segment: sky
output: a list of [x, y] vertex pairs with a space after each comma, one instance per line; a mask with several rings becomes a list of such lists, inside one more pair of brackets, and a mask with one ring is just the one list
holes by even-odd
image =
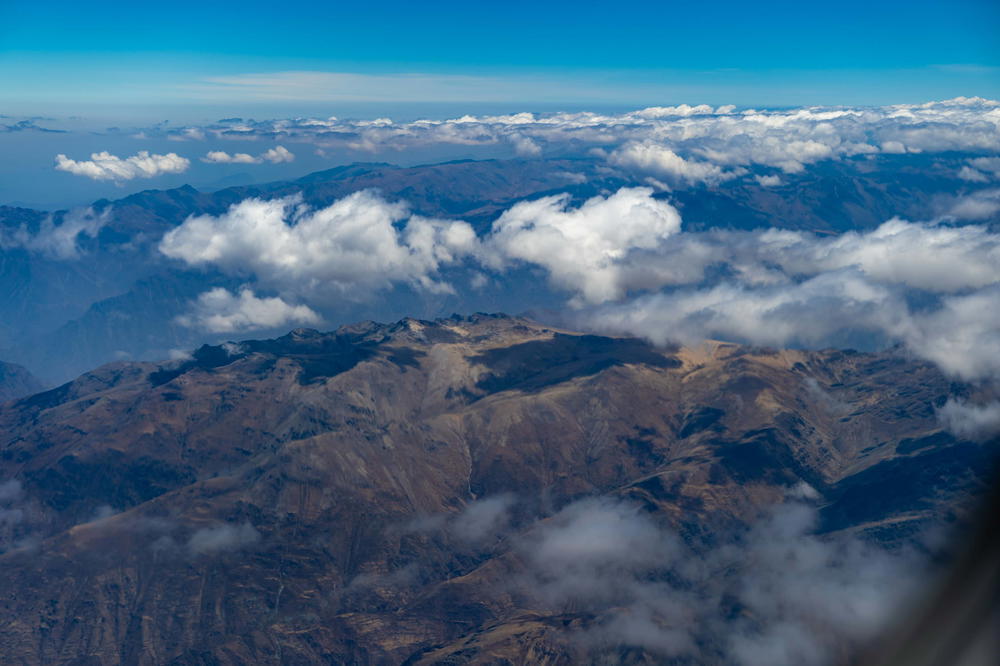
[[[177, 1], [170, 4], [136, 3], [0, 1], [0, 203], [46, 208], [77, 206], [101, 197], [118, 198], [139, 189], [190, 184], [205, 188], [291, 177], [350, 161], [380, 160], [406, 164], [452, 159], [514, 156], [513, 149], [485, 150], [454, 143], [442, 148], [332, 150], [288, 146], [295, 160], [274, 162], [259, 158], [266, 148], [258, 135], [247, 142], [217, 141], [196, 151], [156, 127], [208, 127], [224, 118], [391, 119], [396, 122], [495, 114], [579, 112], [618, 114], [653, 106], [699, 104], [778, 109], [811, 105], [873, 106], [967, 97], [1000, 98], [1000, 4], [991, 0], [844, 2], [832, 6], [802, 2], [642, 2], [619, 6], [601, 2], [385, 2], [375, 3], [302, 2], [287, 6], [253, 0], [238, 3]], [[144, 151], [161, 156], [176, 152], [190, 162], [189, 170], [159, 172], [155, 178], [100, 180], [53, 169], [60, 154], [79, 161], [104, 151], [125, 159]], [[250, 156], [224, 165], [204, 160], [209, 149]]]
[[415, 3], [390, 1], [375, 3], [304, 2], [288, 8], [269, 2], [212, 3], [179, 1], [170, 4], [132, 3], [123, 11], [121, 3], [31, 2], [16, 0], [0, 4], [0, 113], [33, 115], [146, 116], [169, 114], [174, 119], [194, 120], [224, 110], [284, 114], [338, 106], [361, 113], [377, 105], [486, 103], [501, 110], [510, 105], [563, 108], [591, 105], [644, 105], [686, 102], [767, 105], [834, 104], [880, 104], [923, 101], [965, 95], [1000, 96], [1000, 10], [993, 0], [844, 2], [835, 5], [799, 2], [647, 2], [618, 7], [594, 2]]

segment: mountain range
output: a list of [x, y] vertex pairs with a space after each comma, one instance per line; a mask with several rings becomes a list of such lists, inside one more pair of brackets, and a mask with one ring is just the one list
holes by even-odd
[[[481, 237], [496, 217], [518, 202], [565, 192], [573, 205], [626, 186], [648, 186], [649, 178], [589, 159], [463, 161], [405, 168], [382, 163], [356, 164], [310, 174], [298, 180], [201, 192], [189, 186], [168, 190], [149, 190], [115, 201], [97, 200], [85, 216], [81, 211], [47, 212], [0, 206], [0, 292], [0, 359], [23, 365], [49, 385], [60, 383], [100, 364], [117, 359], [152, 360], [207, 342], [222, 342], [227, 335], [195, 330], [177, 323], [199, 295], [217, 286], [235, 291], [248, 276], [224, 275], [213, 269], [193, 268], [166, 257], [157, 249], [164, 234], [196, 215], [220, 215], [239, 201], [298, 196], [309, 206], [320, 208], [359, 190], [374, 189], [389, 201], [404, 201], [416, 215], [466, 220]], [[954, 176], [966, 156], [946, 154], [867, 157], [820, 163], [802, 173], [787, 175], [779, 185], [762, 185], [752, 174], [720, 185], [657, 191], [656, 198], [669, 200], [679, 209], [687, 230], [781, 228], [829, 234], [870, 229], [895, 216], [918, 220], [944, 214], [955, 197], [969, 190], [969, 184]], [[549, 287], [539, 288], [539, 278], [528, 271], [509, 275], [501, 287], [461, 288], [450, 294], [417, 292], [403, 285], [362, 302], [342, 301], [319, 313], [332, 325], [365, 319], [393, 320], [403, 316], [435, 317], [484, 309], [536, 313], [561, 305], [564, 295]], [[983, 223], [993, 226], [999, 222], [995, 215]], [[260, 332], [280, 335], [280, 327]]]
[[202, 346], [184, 358], [158, 362], [113, 362], [59, 387], [0, 405], [0, 640], [8, 664], [282, 664], [755, 663], [748, 655], [780, 644], [845, 656], [876, 629], [868, 625], [880, 586], [923, 575], [913, 550], [932, 549], [933, 533], [962, 522], [987, 483], [997, 444], [964, 440], [944, 431], [934, 411], [950, 396], [972, 391], [898, 349], [879, 352], [776, 350], [709, 341], [692, 347], [657, 347], [639, 339], [583, 334], [500, 314], [358, 323], [326, 333], [302, 328], [277, 338]]

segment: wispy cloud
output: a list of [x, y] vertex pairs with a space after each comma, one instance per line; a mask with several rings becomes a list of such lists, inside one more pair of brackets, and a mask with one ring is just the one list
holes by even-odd
[[210, 77], [180, 87], [181, 93], [200, 100], [250, 101], [347, 102], [355, 101], [376, 102], [412, 102], [416, 101], [463, 102], [508, 101], [512, 99], [549, 99], [553, 101], [567, 101], [583, 99], [599, 99], [610, 91], [584, 82], [574, 82], [552, 76], [482, 76], [412, 72], [408, 73], [368, 73], [313, 71], [282, 71], [267, 73], [252, 73]]
[[23, 225], [16, 229], [0, 228], [0, 249], [19, 247], [44, 254], [57, 259], [74, 259], [80, 256], [79, 240], [81, 236], [96, 238], [101, 229], [108, 223], [111, 213], [110, 207], [98, 212], [91, 208], [73, 210], [57, 215], [49, 215], [42, 220], [37, 230], [32, 231]]
[[[688, 543], [639, 506], [603, 497], [574, 502], [516, 539], [516, 549], [526, 568], [515, 582], [528, 597], [554, 611], [569, 609], [591, 616], [587, 629], [569, 633], [573, 642], [587, 649], [600, 651], [625, 645], [641, 647], [661, 657], [683, 657], [700, 663], [721, 661], [745, 666], [777, 666], [828, 663], [847, 656], [888, 622], [902, 600], [913, 591], [925, 564], [911, 553], [884, 551], [849, 535], [814, 536], [817, 513], [807, 502], [794, 501], [774, 506], [743, 535], [714, 534], [715, 545]], [[815, 498], [815, 492], [795, 492], [791, 493]]]

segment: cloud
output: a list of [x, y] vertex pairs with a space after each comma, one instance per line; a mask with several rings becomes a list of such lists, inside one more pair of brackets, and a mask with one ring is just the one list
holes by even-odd
[[755, 260], [780, 266], [790, 275], [806, 275], [855, 267], [874, 280], [883, 283], [899, 284], [934, 292], [954, 292], [969, 288], [983, 287], [1000, 281], [1000, 236], [981, 226], [954, 227], [932, 223], [913, 223], [895, 218], [868, 232], [847, 232], [838, 236], [824, 238], [809, 234], [776, 230], [753, 233]]
[[5, 528], [10, 528], [22, 522], [25, 515], [24, 510], [19, 506], [24, 496], [22, 484], [16, 479], [9, 479], [0, 483], [0, 550], [7, 545], [8, 535]]
[[260, 534], [248, 521], [239, 525], [229, 524], [223, 524], [199, 529], [192, 533], [186, 545], [189, 552], [196, 555], [207, 555], [244, 548], [260, 541]]
[[937, 223], [914, 223], [893, 219], [869, 232], [850, 232], [834, 237], [785, 230], [686, 232], [663, 233], [667, 230], [646, 224], [634, 225], [627, 237], [599, 237], [597, 242], [584, 235], [589, 225], [574, 220], [561, 225], [573, 229], [573, 235], [550, 232], [545, 221], [552, 204], [543, 201], [537, 212], [505, 230], [499, 219], [487, 246], [509, 258], [546, 268], [554, 285], [570, 292], [572, 305], [589, 306], [574, 316], [577, 326], [645, 336], [658, 343], [674, 342], [693, 343], [708, 337], [777, 346], [860, 346], [868, 348], [903, 342], [913, 353], [938, 365], [947, 373], [971, 381], [1000, 375], [1000, 308], [1000, 236], [982, 225], [955, 227]]
[[38, 252], [57, 259], [74, 259], [80, 256], [78, 241], [81, 235], [95, 238], [110, 219], [111, 208], [107, 208], [98, 213], [92, 208], [68, 210], [57, 225], [54, 214], [47, 216], [41, 223], [37, 231], [33, 233], [23, 225], [16, 230], [7, 230], [0, 227], [0, 248], [22, 247], [28, 250]]
[[906, 291], [874, 283], [855, 270], [822, 274], [806, 281], [760, 286], [728, 282], [708, 288], [688, 288], [648, 295], [580, 314], [580, 319], [594, 329], [645, 336], [658, 343], [673, 342], [693, 343], [708, 337], [781, 347], [880, 347], [896, 342], [904, 344], [913, 354], [935, 363], [948, 375], [970, 381], [1000, 377], [1000, 313], [1000, 288], [993, 286], [969, 294], [942, 297], [936, 306], [916, 310], [909, 305]]
[[240, 153], [230, 154], [223, 151], [210, 151], [202, 158], [202, 162], [213, 163], [252, 164], [260, 164], [265, 162], [269, 162], [275, 164], [294, 161], [294, 154], [283, 147], [279, 145], [264, 152], [257, 156], [253, 156], [246, 153]]
[[517, 134], [513, 134], [510, 139], [518, 155], [524, 157], [539, 157], [542, 153], [542, 148], [537, 142], [530, 138]]
[[969, 160], [969, 164], [973, 167], [989, 174], [996, 178], [1000, 178], [1000, 157], [981, 157], [979, 158], [974, 158]]
[[36, 119], [23, 119], [12, 124], [0, 124], [0, 132], [6, 133], [23, 132], [56, 133], [67, 133], [66, 130], [53, 129], [40, 126], [37, 124]]
[[105, 151], [97, 153], [92, 153], [90, 161], [75, 161], [62, 154], [56, 156], [56, 169], [96, 180], [125, 181], [137, 178], [150, 178], [165, 174], [183, 173], [190, 167], [190, 161], [173, 153], [162, 155], [141, 151], [135, 155], [123, 159]]
[[525, 593], [554, 610], [594, 613], [596, 621], [577, 640], [592, 649], [622, 644], [643, 647], [663, 655], [677, 655], [692, 652], [695, 647], [693, 636], [694, 621], [689, 598], [664, 580], [664, 575], [681, 557], [681, 543], [675, 535], [659, 527], [652, 518], [632, 505], [609, 499], [585, 499], [570, 505], [526, 534], [517, 547], [526, 564], [526, 573], [516, 582]]
[[202, 159], [203, 162], [214, 163], [256, 164], [261, 162], [259, 159], [251, 155], [244, 153], [240, 153], [230, 154], [223, 151], [210, 151]]
[[954, 398], [950, 398], [945, 404], [937, 410], [938, 419], [947, 430], [958, 437], [973, 440], [984, 440], [1000, 434], [1000, 403], [996, 401], [981, 405], [970, 404]]
[[764, 519], [753, 526], [739, 549], [716, 551], [708, 556], [709, 570], [723, 572], [722, 586], [743, 608], [740, 619], [716, 624], [720, 642], [727, 646], [730, 657], [740, 666], [787, 666], [839, 662], [883, 629], [918, 587], [925, 564], [909, 552], [892, 553], [844, 534], [826, 539], [811, 535], [816, 521], [816, 510], [805, 504], [791, 503], [775, 506]]
[[985, 183], [989, 182], [990, 178], [985, 174], [977, 170], [966, 165], [961, 168], [957, 174], [960, 179], [972, 182]]
[[279, 328], [295, 325], [318, 325], [321, 321], [319, 315], [305, 305], [291, 305], [278, 297], [258, 298], [250, 288], [242, 288], [238, 295], [220, 287], [201, 294], [194, 304], [191, 312], [177, 318], [177, 322], [184, 326], [195, 328], [213, 333], [226, 333]]
[[512, 509], [518, 501], [513, 494], [505, 493], [497, 495], [481, 498], [468, 503], [458, 513], [439, 513], [418, 516], [402, 527], [403, 533], [436, 533], [447, 534], [457, 540], [462, 548], [477, 550], [489, 549], [500, 538], [509, 533], [513, 518]]
[[[737, 109], [730, 105], [714, 108], [704, 105], [648, 108], [619, 114], [577, 113], [520, 113], [395, 122], [390, 119], [352, 120], [333, 117], [262, 120], [229, 119], [199, 128], [152, 128], [146, 131], [187, 139], [194, 131], [219, 139], [231, 138], [306, 141], [325, 149], [379, 152], [388, 150], [401, 151], [436, 146], [511, 146], [518, 155], [533, 157], [545, 152], [573, 150], [581, 154], [597, 148], [619, 169], [659, 175], [679, 186], [714, 185], [739, 175], [745, 168], [756, 165], [779, 169], [788, 174], [801, 173], [809, 164], [871, 154], [907, 154], [958, 151], [1000, 154], [1000, 103], [978, 98], [958, 98], [925, 104], [878, 107], [809, 107], [775, 110]], [[235, 90], [277, 87], [313, 92], [327, 86], [348, 86], [349, 77], [302, 73], [229, 79], [224, 84]], [[970, 163], [962, 173], [975, 180], [988, 171], [983, 164]], [[419, 85], [419, 78], [405, 77], [398, 85]]]
[[639, 334], [661, 344], [670, 342], [695, 343], [706, 338], [737, 340], [761, 345], [822, 347], [839, 342], [847, 346], [847, 338], [861, 332], [876, 334], [891, 326], [901, 315], [892, 291], [872, 284], [854, 270], [821, 275], [799, 283], [755, 286], [732, 282], [701, 288], [690, 287], [638, 297], [623, 304], [612, 305], [580, 315], [590, 326], [602, 330]]
[[778, 175], [758, 175], [754, 177], [757, 183], [764, 187], [776, 187], [781, 185], [784, 183]]
[[901, 321], [893, 333], [918, 355], [935, 363], [947, 374], [969, 380], [1000, 379], [1000, 307], [1000, 284], [967, 294], [953, 296], [943, 299], [939, 307], [913, 313]]
[[715, 164], [684, 159], [668, 148], [654, 143], [629, 143], [611, 154], [607, 160], [613, 164], [651, 173], [674, 180], [692, 184], [701, 183], [713, 185], [742, 175], [742, 171], [725, 171]]
[[539, 83], [530, 80], [423, 73], [402, 73], [368, 74], [345, 72], [301, 71], [284, 71], [209, 77], [187, 87], [190, 94], [205, 100], [223, 100], [230, 103], [235, 99], [247, 99], [292, 100], [322, 102], [345, 101], [382, 101], [433, 100], [437, 101], [506, 100], [524, 93], [523, 85], [527, 84], [532, 89], [539, 89]]
[[1000, 189], [993, 189], [989, 190], [981, 190], [957, 199], [948, 211], [948, 215], [961, 220], [983, 220], [991, 217], [1000, 212]]
[[273, 163], [277, 163], [290, 162], [294, 160], [294, 155], [282, 146], [279, 145], [266, 151], [260, 155], [260, 159]]
[[[919, 581], [925, 563], [908, 552], [887, 552], [848, 535], [814, 536], [817, 513], [809, 504], [795, 501], [773, 506], [745, 532], [718, 531], [711, 542], [685, 541], [638, 506], [611, 498], [579, 500], [537, 524], [517, 540], [515, 548], [525, 565], [525, 573], [513, 583], [521, 592], [550, 610], [591, 614], [594, 620], [572, 638], [587, 649], [641, 647], [661, 656], [753, 666], [776, 666], [826, 663], [843, 657], [881, 629]], [[818, 496], [813, 489], [794, 492], [810, 501]]]
[[899, 343], [954, 377], [973, 382], [1000, 375], [1000, 236], [985, 226], [889, 220], [873, 230], [830, 236], [786, 230], [683, 232], [678, 211], [647, 188], [625, 188], [571, 207], [568, 194], [517, 203], [498, 217], [481, 239], [466, 222], [428, 219], [409, 214], [404, 203], [390, 203], [371, 192], [358, 192], [320, 210], [311, 210], [294, 197], [267, 201], [248, 198], [220, 216], [193, 216], [162, 238], [160, 252], [193, 266], [209, 266], [281, 294], [281, 299], [260, 299], [248, 288], [238, 296], [221, 289], [204, 294], [183, 322], [218, 332], [310, 321], [316, 313], [312, 306], [367, 299], [374, 293], [402, 285], [433, 293], [453, 293], [453, 286], [440, 276], [444, 268], [465, 268], [470, 285], [524, 265], [544, 271], [551, 286], [567, 293], [577, 327], [648, 337], [655, 342], [695, 343], [707, 337], [776, 346], [873, 348]]
[[635, 189], [592, 200], [577, 210], [566, 209], [566, 199], [553, 197], [516, 205], [500, 217], [484, 244], [498, 269], [513, 261], [543, 267], [554, 287], [569, 291], [571, 305], [585, 308], [574, 318], [581, 327], [646, 336], [658, 343], [695, 343], [707, 337], [778, 346], [878, 346], [899, 342], [953, 376], [971, 380], [1000, 375], [1000, 314], [1000, 254], [1000, 236], [983, 226], [891, 220], [868, 232], [848, 232], [835, 237], [785, 230], [682, 232], [676, 210], [652, 198], [650, 190]]
[[477, 500], [467, 505], [451, 522], [449, 528], [452, 534], [466, 543], [477, 545], [487, 545], [505, 531], [511, 520], [510, 510], [515, 501], [514, 496], [507, 494], [503, 494]]
[[607, 197], [594, 197], [575, 209], [568, 208], [569, 198], [566, 194], [517, 203], [495, 220], [488, 242], [494, 264], [501, 266], [510, 261], [531, 263], [546, 268], [552, 283], [559, 288], [577, 291], [582, 301], [598, 303], [619, 298], [624, 294], [623, 275], [632, 251], [655, 248], [666, 238], [680, 230], [680, 217], [675, 208], [668, 203], [654, 199], [650, 188], [624, 188]]
[[550, 605], [559, 606], [581, 601], [614, 602], [626, 591], [630, 576], [640, 576], [669, 565], [678, 555], [680, 545], [677, 538], [663, 530], [636, 506], [603, 498], [584, 500], [571, 504], [527, 534], [520, 546], [527, 558], [529, 569], [534, 577], [531, 588]]
[[213, 266], [230, 275], [255, 276], [259, 282], [284, 293], [360, 301], [372, 293], [401, 283], [433, 293], [449, 293], [453, 287], [437, 278], [439, 269], [477, 251], [478, 242], [471, 226], [464, 222], [444, 221], [410, 215], [402, 203], [390, 203], [370, 191], [360, 191], [339, 200], [324, 209], [311, 210], [294, 197], [273, 200], [249, 199], [234, 205], [222, 216], [193, 216], [165, 235], [158, 247], [163, 254], [194, 266]]

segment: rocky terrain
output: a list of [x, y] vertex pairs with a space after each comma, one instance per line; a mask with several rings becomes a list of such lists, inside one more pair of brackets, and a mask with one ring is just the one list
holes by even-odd
[[[766, 632], [764, 617], [739, 588], [713, 596], [711, 623], [692, 609], [705, 606], [709, 583], [753, 565], [736, 547], [755, 543], [751, 527], [776, 506], [811, 506], [810, 550], [840, 540], [890, 551], [915, 543], [928, 526], [960, 520], [986, 483], [994, 446], [958, 440], [941, 430], [934, 407], [961, 390], [931, 365], [894, 353], [776, 351], [709, 342], [694, 348], [656, 348], [640, 340], [576, 334], [498, 315], [354, 325], [329, 333], [301, 329], [277, 339], [201, 347], [186, 359], [160, 363], [112, 363], [55, 389], [0, 406], [0, 639], [6, 664], [464, 663], [741, 663], [718, 642], [712, 622], [734, 622]], [[697, 573], [693, 561], [720, 567]]]

